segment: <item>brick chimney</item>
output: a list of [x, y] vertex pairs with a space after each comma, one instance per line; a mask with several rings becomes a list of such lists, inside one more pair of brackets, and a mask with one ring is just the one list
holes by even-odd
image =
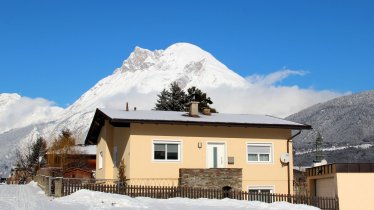
[[199, 102], [195, 101], [191, 101], [189, 105], [189, 116], [194, 117], [198, 117], [198, 106]]

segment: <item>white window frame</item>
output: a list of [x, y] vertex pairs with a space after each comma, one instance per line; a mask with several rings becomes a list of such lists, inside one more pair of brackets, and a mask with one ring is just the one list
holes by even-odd
[[101, 151], [100, 150], [99, 155], [98, 168], [101, 169], [103, 168], [103, 152]]
[[[182, 141], [178, 140], [153, 140], [152, 143], [152, 152], [151, 157], [152, 155], [152, 161], [157, 162], [178, 162], [182, 161]], [[174, 144], [178, 145], [178, 159], [176, 160], [170, 160], [166, 159], [163, 160], [159, 159], [155, 159], [154, 157], [155, 149], [155, 144]], [[165, 155], [165, 159], [167, 157], [167, 155]], [[167, 154], [167, 151], [166, 152]]]
[[249, 193], [249, 190], [270, 190], [270, 193], [275, 193], [275, 186], [273, 185], [262, 186], [258, 185], [249, 185], [251, 186], [247, 186], [247, 190]]
[[[247, 163], [254, 164], [270, 164], [274, 162], [273, 160], [274, 154], [273, 156], [274, 150], [273, 143], [259, 143], [247, 142], [246, 145], [246, 157]], [[248, 146], [270, 146], [269, 161], [260, 161], [260, 158], [258, 158], [258, 161], [250, 161], [248, 158]]]

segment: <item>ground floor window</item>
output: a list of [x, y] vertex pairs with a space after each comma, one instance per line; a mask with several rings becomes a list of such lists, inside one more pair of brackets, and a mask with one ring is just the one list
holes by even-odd
[[248, 189], [249, 192], [252, 193], [274, 193], [274, 187], [272, 186], [249, 186]]
[[271, 201], [271, 197], [270, 193], [274, 193], [274, 187], [272, 186], [249, 186], [248, 189], [250, 200], [255, 200], [265, 202], [269, 202]]
[[181, 158], [181, 145], [180, 141], [162, 141], [156, 140], [158, 141], [153, 141], [153, 160], [162, 161], [179, 161]]

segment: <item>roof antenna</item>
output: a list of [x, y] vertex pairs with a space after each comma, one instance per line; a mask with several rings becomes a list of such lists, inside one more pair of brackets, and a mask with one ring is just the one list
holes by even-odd
[[126, 111], [129, 111], [128, 101], [127, 103], [126, 101]]

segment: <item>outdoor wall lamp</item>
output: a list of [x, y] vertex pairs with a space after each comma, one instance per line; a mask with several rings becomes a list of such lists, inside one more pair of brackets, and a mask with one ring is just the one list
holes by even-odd
[[202, 142], [198, 142], [198, 148], [201, 149], [202, 147]]

